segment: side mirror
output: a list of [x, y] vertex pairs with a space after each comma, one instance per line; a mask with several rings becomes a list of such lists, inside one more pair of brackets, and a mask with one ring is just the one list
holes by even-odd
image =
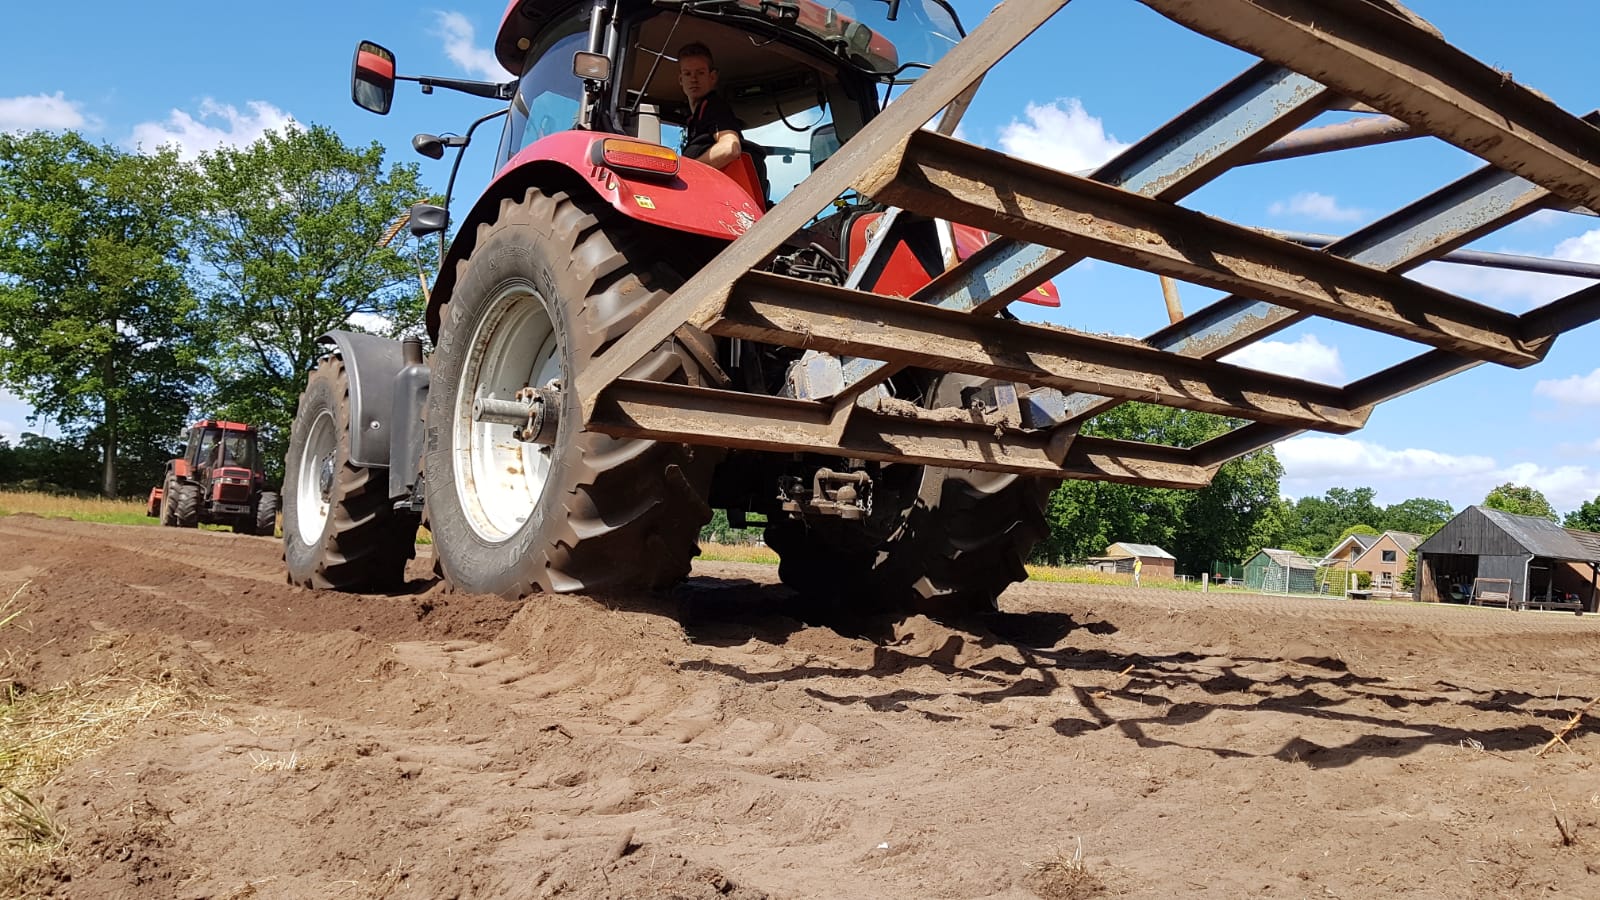
[[391, 108], [395, 87], [395, 56], [390, 50], [366, 40], [358, 44], [352, 67], [352, 101], [361, 108], [385, 116]]
[[446, 209], [436, 205], [424, 203], [416, 203], [410, 209], [409, 229], [413, 235], [420, 238], [427, 235], [444, 231], [448, 224], [448, 214]]
[[835, 124], [826, 124], [813, 129], [810, 139], [809, 155], [813, 172], [818, 167], [828, 158], [840, 149], [841, 144], [837, 136]]
[[580, 51], [574, 54], [573, 74], [578, 77], [595, 82], [604, 82], [610, 80], [611, 70], [611, 60], [603, 54], [584, 51]]
[[422, 155], [435, 160], [441, 159], [444, 153], [445, 143], [444, 139], [436, 135], [425, 133], [419, 133], [412, 138], [412, 145], [415, 151]]
[[445, 148], [466, 147], [470, 141], [467, 137], [453, 135], [441, 136], [425, 133], [420, 133], [413, 136], [412, 143], [414, 150], [420, 154], [436, 160], [441, 159]]

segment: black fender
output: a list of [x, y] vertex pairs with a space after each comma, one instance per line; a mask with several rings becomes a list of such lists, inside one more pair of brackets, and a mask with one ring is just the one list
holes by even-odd
[[350, 462], [358, 466], [388, 468], [391, 458], [391, 438], [395, 377], [405, 365], [402, 342], [368, 334], [337, 330], [325, 334], [318, 339], [319, 343], [333, 345], [337, 354], [343, 359], [349, 379]]

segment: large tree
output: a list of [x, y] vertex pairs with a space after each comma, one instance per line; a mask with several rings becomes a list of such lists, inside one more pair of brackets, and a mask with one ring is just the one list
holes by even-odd
[[[1099, 482], [1066, 480], [1052, 495], [1048, 514], [1052, 533], [1039, 549], [1039, 557], [1057, 563], [1097, 555], [1113, 542], [1151, 543], [1166, 548], [1178, 558], [1180, 571], [1206, 572], [1215, 560], [1240, 560], [1253, 551], [1256, 531], [1279, 509], [1278, 486], [1283, 470], [1269, 447], [1222, 465], [1210, 486], [1194, 491], [1138, 487]], [[1236, 420], [1148, 404], [1126, 403], [1095, 417], [1083, 430], [1087, 434], [1190, 448], [1237, 426]]]
[[1426, 498], [1413, 498], [1386, 507], [1383, 512], [1383, 529], [1427, 536], [1437, 531], [1456, 514], [1448, 501]]
[[395, 335], [417, 328], [424, 304], [417, 259], [429, 272], [437, 259], [437, 242], [393, 235], [390, 224], [413, 203], [432, 199], [412, 164], [384, 166], [382, 146], [350, 147], [326, 127], [291, 128], [270, 133], [246, 148], [224, 148], [201, 157], [199, 165], [211, 199], [198, 245], [204, 309], [219, 334], [219, 351], [214, 360], [219, 388], [212, 402], [217, 412], [262, 427], [268, 463], [280, 462], [298, 395], [320, 350], [316, 338], [330, 330], [351, 328]]
[[1301, 497], [1293, 506], [1285, 540], [1286, 547], [1312, 557], [1319, 557], [1330, 551], [1350, 528], [1357, 525], [1365, 525], [1376, 530], [1385, 515], [1373, 502], [1375, 492], [1371, 487], [1353, 488], [1330, 488], [1323, 497]]
[[1541, 517], [1554, 521], [1559, 520], [1556, 512], [1542, 493], [1529, 486], [1506, 483], [1498, 486], [1489, 492], [1483, 503], [1485, 507], [1520, 515]]
[[[169, 151], [143, 156], [92, 143], [76, 133], [0, 135], [0, 322], [0, 382], [32, 405], [38, 417], [57, 421], [64, 435], [90, 443], [99, 459], [101, 491], [108, 497], [120, 494], [119, 460], [125, 453], [144, 459], [158, 458], [179, 428], [205, 375], [198, 363], [204, 345], [194, 334], [196, 303], [186, 278], [186, 243], [197, 197], [189, 170]], [[128, 484], [134, 492], [147, 485]]]

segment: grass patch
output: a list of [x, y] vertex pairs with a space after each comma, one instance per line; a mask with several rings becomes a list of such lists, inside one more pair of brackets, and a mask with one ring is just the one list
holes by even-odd
[[37, 492], [13, 491], [0, 491], [0, 515], [30, 513], [48, 518], [65, 518], [80, 521], [132, 525], [158, 525], [158, 519], [146, 516], [144, 502], [137, 500], [110, 500], [102, 498], [83, 498]]
[[699, 559], [707, 561], [738, 562], [776, 565], [780, 562], [778, 555], [766, 545], [740, 544], [731, 545], [708, 542], [702, 542]]
[[[143, 678], [128, 674], [133, 668], [117, 655], [108, 670], [89, 679], [36, 691], [20, 689], [10, 676], [9, 665], [0, 666], [0, 747], [0, 848], [0, 897], [32, 896], [53, 885], [55, 868], [66, 856], [68, 829], [55, 819], [45, 798], [50, 782], [70, 764], [110, 746], [153, 717], [172, 715], [194, 706], [202, 696], [180, 677]], [[25, 583], [0, 605], [0, 628], [25, 629], [27, 606], [22, 600], [29, 583]]]

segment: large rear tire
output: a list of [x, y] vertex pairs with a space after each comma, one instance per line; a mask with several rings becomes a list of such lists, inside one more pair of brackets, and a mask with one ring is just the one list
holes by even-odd
[[[899, 499], [895, 520], [887, 534], [837, 520], [779, 522], [767, 528], [766, 541], [780, 556], [779, 578], [802, 594], [864, 612], [895, 610], [954, 620], [995, 610], [998, 597], [1009, 585], [1027, 579], [1024, 563], [1034, 545], [1048, 534], [1045, 513], [1053, 482], [1011, 474], [927, 466], [914, 471], [907, 487], [894, 493]], [[963, 407], [961, 391], [978, 382], [963, 376], [941, 377], [928, 393], [925, 406]]]
[[[619, 439], [584, 431], [574, 386], [577, 375], [671, 292], [682, 280], [665, 262], [668, 248], [597, 200], [534, 188], [521, 198], [502, 201], [495, 221], [480, 225], [473, 253], [459, 264], [456, 286], [441, 316], [439, 339], [432, 359], [424, 463], [428, 520], [441, 573], [458, 590], [520, 598], [535, 592], [593, 592], [670, 586], [688, 574], [700, 527], [711, 517], [705, 498], [720, 451], [645, 440]], [[473, 420], [472, 405], [480, 397], [508, 400], [527, 387], [560, 386], [556, 435], [545, 445], [518, 441], [511, 426]], [[669, 343], [656, 348], [626, 376], [660, 381], [683, 380], [688, 358]]]
[[[350, 461], [349, 379], [342, 359], [332, 355], [321, 360], [310, 376], [299, 401], [286, 460], [283, 528], [285, 560], [290, 583], [306, 587], [350, 591], [388, 591], [404, 585], [406, 564], [415, 554], [417, 516], [396, 511], [388, 495], [388, 470], [357, 466]], [[258, 516], [270, 495], [276, 508], [278, 496], [263, 494]]]

